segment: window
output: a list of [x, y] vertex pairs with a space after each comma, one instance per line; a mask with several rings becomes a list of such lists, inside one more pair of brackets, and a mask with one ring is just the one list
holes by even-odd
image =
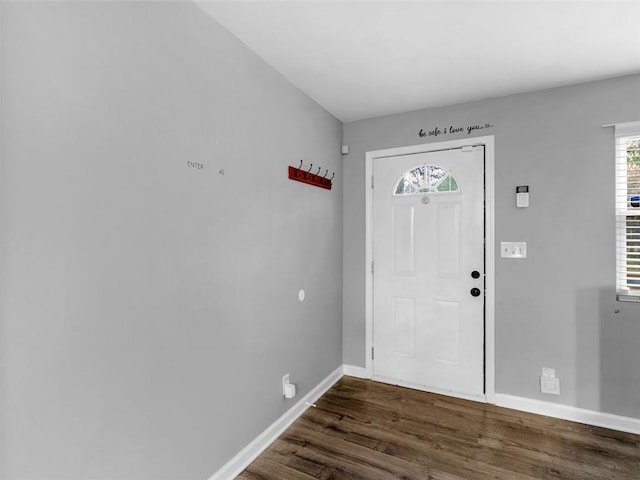
[[452, 192], [457, 192], [459, 189], [456, 181], [448, 170], [432, 165], [421, 165], [413, 168], [403, 174], [395, 188], [394, 195], [403, 195], [433, 193]]
[[615, 151], [616, 161], [616, 242], [617, 248], [616, 259], [618, 301], [640, 301], [640, 121], [615, 125], [616, 147]]

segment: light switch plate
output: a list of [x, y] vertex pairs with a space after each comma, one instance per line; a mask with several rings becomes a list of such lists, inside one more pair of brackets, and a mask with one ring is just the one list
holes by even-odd
[[516, 258], [518, 259], [527, 258], [527, 248], [526, 242], [501, 242], [501, 258]]

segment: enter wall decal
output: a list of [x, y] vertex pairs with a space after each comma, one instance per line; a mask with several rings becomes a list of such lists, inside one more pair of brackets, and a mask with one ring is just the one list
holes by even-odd
[[435, 127], [428, 129], [421, 129], [418, 133], [420, 137], [429, 137], [433, 136], [436, 137], [440, 135], [456, 134], [465, 133], [469, 136], [472, 132], [491, 128], [495, 126], [486, 122], [484, 125], [480, 125], [476, 124], [465, 126], [467, 127], [449, 125], [441, 127]]
[[327, 179], [328, 172], [328, 168], [322, 176], [320, 174], [322, 167], [318, 167], [317, 172], [312, 173], [313, 165], [312, 163], [307, 170], [302, 170], [303, 162], [301, 159], [299, 168], [291, 166], [288, 167], [288, 178], [297, 181], [326, 189], [331, 190], [332, 186], [332, 181], [335, 175], [334, 171], [331, 177]]

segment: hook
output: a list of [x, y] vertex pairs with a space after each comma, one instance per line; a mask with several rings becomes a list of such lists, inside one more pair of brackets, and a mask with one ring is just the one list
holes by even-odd
[[330, 180], [334, 180], [333, 179], [335, 175], [335, 172], [334, 173], [333, 171], [332, 176], [330, 179]]
[[328, 169], [325, 171], [325, 174], [323, 176], [325, 179], [328, 173]]
[[307, 172], [310, 172], [313, 166], [313, 165], [311, 162], [309, 169], [308, 168]]
[[321, 167], [319, 167], [318, 170], [315, 175], [319, 175], [320, 171], [321, 171]]
[[302, 169], [303, 164], [303, 160], [300, 160], [300, 167], [299, 165], [298, 169]]

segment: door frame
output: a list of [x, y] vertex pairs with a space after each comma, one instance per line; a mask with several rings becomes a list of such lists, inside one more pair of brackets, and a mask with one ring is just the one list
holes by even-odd
[[488, 403], [495, 404], [495, 242], [494, 206], [495, 202], [495, 177], [494, 136], [471, 137], [463, 139], [393, 148], [366, 152], [365, 157], [365, 183], [366, 187], [365, 224], [366, 229], [365, 262], [365, 378], [373, 378], [373, 362], [371, 355], [373, 344], [373, 276], [372, 272], [373, 252], [373, 195], [372, 180], [374, 160], [378, 158], [431, 152], [464, 147], [483, 145], [485, 149], [485, 310], [485, 337], [484, 346], [485, 368], [485, 391], [484, 400]]

